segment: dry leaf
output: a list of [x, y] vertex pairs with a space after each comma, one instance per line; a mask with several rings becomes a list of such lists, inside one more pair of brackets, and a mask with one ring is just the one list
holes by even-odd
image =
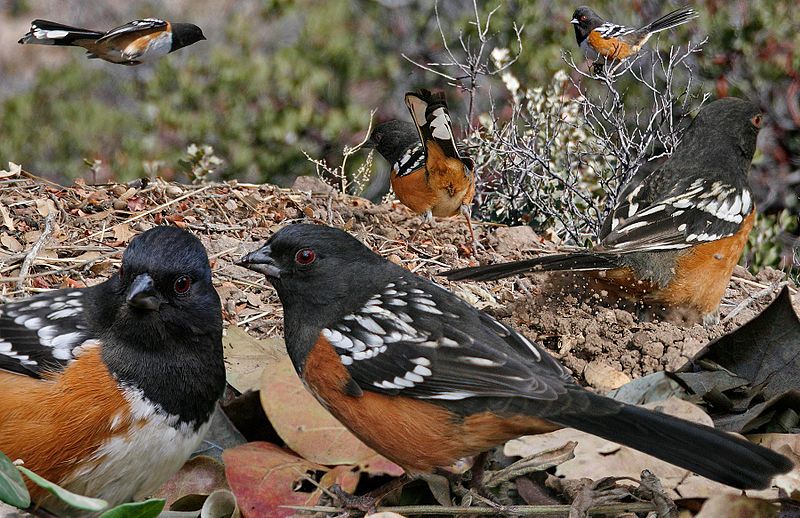
[[113, 227], [114, 236], [115, 240], [122, 243], [126, 243], [130, 241], [130, 239], [136, 235], [136, 232], [133, 231], [127, 223], [120, 223]]
[[15, 230], [13, 219], [12, 219], [8, 210], [4, 205], [0, 205], [0, 215], [2, 218], [2, 224], [11, 231]]
[[22, 170], [21, 165], [16, 164], [12, 162], [8, 162], [8, 170], [0, 170], [0, 178], [5, 178], [15, 176], [21, 174]]
[[43, 217], [47, 217], [52, 213], [56, 213], [57, 209], [54, 203], [51, 199], [48, 198], [44, 199], [40, 198], [35, 200], [36, 208], [37, 212]]
[[737, 495], [716, 495], [711, 497], [705, 502], [700, 511], [694, 518], [766, 518], [777, 517], [779, 508], [764, 500]]
[[587, 383], [603, 392], [615, 389], [627, 384], [631, 381], [630, 377], [624, 373], [613, 368], [604, 362], [597, 360], [593, 360], [586, 365], [583, 373]]
[[257, 390], [261, 384], [262, 370], [266, 364], [277, 361], [281, 356], [285, 356], [285, 348], [281, 339], [275, 338], [260, 340], [253, 338], [243, 329], [237, 326], [229, 326], [223, 338], [223, 352], [225, 357], [226, 377], [228, 383], [241, 393], [250, 390]]
[[0, 236], [0, 243], [3, 247], [12, 252], [16, 253], [20, 252], [25, 249], [22, 244], [18, 240], [11, 236], [5, 233]]

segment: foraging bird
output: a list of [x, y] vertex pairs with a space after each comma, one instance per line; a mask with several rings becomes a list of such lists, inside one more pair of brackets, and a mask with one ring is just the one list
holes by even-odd
[[747, 179], [762, 118], [759, 109], [750, 102], [735, 98], [724, 98], [704, 106], [692, 122], [672, 155], [663, 165], [642, 179], [636, 178], [626, 186], [606, 222], [605, 234], [598, 245], [589, 251], [543, 256], [531, 259], [452, 270], [445, 275], [452, 280], [492, 280], [527, 272], [560, 271], [584, 272], [595, 291], [607, 293], [616, 298], [645, 303], [664, 310], [679, 309], [695, 313], [708, 324], [718, 321], [718, 308], [733, 271], [743, 251], [754, 222], [755, 208]]
[[[73, 492], [103, 499], [114, 505], [147, 497], [176, 472], [198, 447], [209, 425], [216, 402], [226, 386], [223, 360], [221, 304], [212, 283], [208, 257], [200, 241], [189, 232], [173, 227], [156, 227], [134, 238], [124, 253], [120, 272], [99, 285], [83, 289], [63, 289], [0, 305], [0, 450], [12, 459], [21, 459], [27, 468]], [[74, 513], [38, 486], [28, 485], [35, 503], [52, 511]]]
[[153, 18], [133, 21], [105, 32], [96, 31], [73, 27], [50, 21], [38, 19], [32, 22], [30, 31], [19, 40], [19, 44], [28, 44], [72, 46], [85, 48], [90, 59], [98, 58], [115, 64], [134, 65], [153, 61], [184, 47], [206, 39], [202, 31], [198, 26], [188, 23], [175, 23]]
[[589, 7], [583, 6], [576, 9], [570, 22], [574, 27], [577, 42], [588, 59], [598, 61], [601, 57], [613, 61], [620, 61], [639, 52], [642, 47], [650, 38], [654, 34], [684, 24], [699, 16], [693, 9], [686, 7], [673, 11], [654, 21], [638, 29], [632, 28], [606, 21]]
[[430, 222], [433, 217], [448, 217], [460, 213], [465, 216], [472, 243], [476, 242], [470, 219], [471, 211], [470, 207], [475, 191], [474, 165], [471, 159], [461, 155], [457, 147], [444, 94], [421, 90], [405, 94], [405, 101], [414, 122], [391, 120], [378, 125], [363, 147], [374, 148], [392, 165], [391, 185], [399, 200], [414, 212], [423, 215], [425, 222]]
[[283, 227], [258, 249], [244, 256], [238, 264], [265, 275], [277, 292], [284, 309], [285, 342], [292, 362], [309, 391], [340, 421], [367, 445], [411, 472], [426, 472], [481, 452], [515, 437], [571, 427], [623, 444], [722, 483], [741, 489], [768, 487], [773, 476], [791, 470], [792, 462], [782, 455], [724, 432], [607, 398], [576, 385], [568, 372], [540, 346], [434, 283], [380, 257], [344, 231], [324, 226], [300, 224]]

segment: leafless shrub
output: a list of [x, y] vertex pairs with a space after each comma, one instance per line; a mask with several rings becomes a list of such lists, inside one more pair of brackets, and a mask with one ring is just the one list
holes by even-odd
[[375, 111], [370, 112], [369, 125], [363, 140], [355, 146], [344, 146], [342, 153], [342, 163], [338, 166], [332, 166], [323, 159], [317, 159], [302, 151], [308, 160], [314, 165], [317, 176], [342, 194], [361, 195], [368, 185], [372, 175], [373, 159], [373, 149], [369, 152], [365, 160], [352, 172], [348, 172], [347, 167], [348, 159], [359, 151], [368, 139], [372, 131], [373, 118]]
[[[476, 162], [478, 184], [474, 214], [486, 219], [508, 223], [530, 223], [539, 228], [551, 229], [555, 237], [577, 244], [587, 244], [597, 240], [605, 218], [617, 201], [624, 185], [650, 162], [671, 154], [686, 125], [682, 120], [707, 100], [708, 94], [699, 94], [692, 70], [692, 57], [702, 49], [705, 41], [670, 48], [668, 52], [647, 49], [635, 58], [615, 63], [605, 63], [604, 73], [593, 73], [594, 67], [585, 68], [565, 52], [562, 57], [571, 75], [562, 70], [556, 73], [550, 85], [533, 87], [514, 74], [512, 67], [522, 50], [521, 29], [515, 26], [518, 48], [513, 52], [505, 48], [492, 46], [489, 36], [491, 18], [496, 9], [482, 15], [474, 2], [477, 41], [459, 32], [458, 41], [461, 48], [456, 56], [440, 23], [440, 30], [448, 60], [438, 63], [420, 63], [407, 59], [421, 68], [446, 78], [467, 91], [469, 98], [467, 145]], [[502, 81], [510, 107], [510, 115], [500, 119], [495, 109], [498, 99], [489, 99], [490, 110], [476, 118], [473, 113], [481, 76], [496, 76]]]

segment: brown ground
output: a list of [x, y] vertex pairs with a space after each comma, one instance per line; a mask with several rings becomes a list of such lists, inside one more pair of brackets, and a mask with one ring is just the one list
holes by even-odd
[[[214, 274], [228, 323], [247, 326], [256, 335], [280, 334], [283, 316], [276, 296], [261, 276], [232, 265], [233, 261], [289, 221], [304, 220], [344, 227], [387, 258], [429, 278], [452, 267], [528, 256], [532, 250], [552, 250], [555, 246], [538, 237], [529, 228], [507, 228], [489, 224], [476, 224], [476, 233], [484, 247], [473, 255], [467, 246], [466, 227], [461, 219], [438, 220], [432, 228], [422, 228], [414, 243], [406, 243], [420, 221], [397, 202], [375, 205], [363, 199], [324, 193], [327, 187], [314, 178], [305, 177], [296, 184], [301, 190], [231, 183], [195, 187], [153, 182], [143, 188], [139, 185], [78, 186], [69, 189], [36, 181], [23, 175], [5, 176], [0, 172], [0, 292], [0, 297], [19, 297], [45, 288], [99, 283], [117, 263], [130, 237], [156, 224], [167, 222], [192, 229], [202, 238], [214, 263]], [[752, 318], [771, 301], [785, 275], [769, 268], [754, 276], [738, 267], [720, 309], [723, 322], [708, 329], [701, 326], [681, 327], [665, 322], [643, 322], [625, 310], [604, 308], [578, 301], [575, 297], [562, 297], [555, 301], [540, 296], [546, 280], [541, 276], [486, 283], [449, 283], [441, 278], [435, 279], [475, 305], [491, 313], [543, 344], [584, 382], [603, 390], [657, 370], [678, 368], [701, 347]], [[20, 270], [31, 248], [41, 237], [46, 216], [55, 206], [54, 225], [19, 287]], [[737, 313], [731, 320], [723, 321], [733, 310]], [[800, 309], [800, 298], [794, 290], [796, 304]]]

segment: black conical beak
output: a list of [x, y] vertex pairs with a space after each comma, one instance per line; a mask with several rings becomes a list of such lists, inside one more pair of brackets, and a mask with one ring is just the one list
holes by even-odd
[[245, 255], [234, 264], [236, 264], [273, 278], [280, 278], [280, 269], [270, 255], [271, 251], [269, 244]]
[[155, 289], [154, 281], [147, 272], [137, 276], [133, 281], [126, 298], [128, 305], [135, 308], [153, 311], [159, 309], [161, 302]]

